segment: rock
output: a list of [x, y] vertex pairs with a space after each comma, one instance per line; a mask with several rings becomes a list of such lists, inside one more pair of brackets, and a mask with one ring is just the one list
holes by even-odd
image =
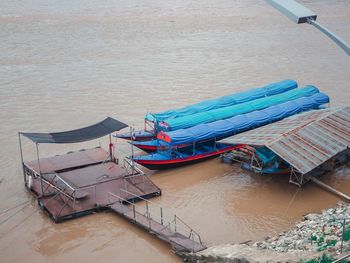
[[[280, 252], [299, 251], [308, 251], [312, 253], [316, 252], [321, 247], [332, 253], [338, 253], [340, 250], [340, 242], [334, 243], [334, 240], [340, 241], [342, 233], [341, 221], [332, 221], [332, 220], [350, 216], [350, 205], [339, 203], [336, 207], [325, 210], [320, 214], [311, 213], [304, 216], [302, 221], [296, 223], [294, 227], [288, 231], [280, 233], [274, 236], [267, 236], [263, 242], [257, 242], [253, 245], [263, 250], [268, 250]], [[345, 242], [344, 246], [350, 246], [350, 242]]]
[[303, 240], [297, 240], [294, 244], [294, 248], [298, 250], [304, 250], [304, 244]]

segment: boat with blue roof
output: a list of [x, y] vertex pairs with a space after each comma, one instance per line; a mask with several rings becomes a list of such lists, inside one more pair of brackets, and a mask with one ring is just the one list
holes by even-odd
[[[169, 110], [158, 113], [147, 113], [144, 120], [144, 129], [136, 132], [117, 133], [116, 137], [133, 141], [144, 141], [156, 139], [158, 131], [172, 131], [197, 125], [199, 120], [191, 117], [194, 116], [208, 116], [204, 113], [214, 110], [216, 110], [242, 104], [262, 98], [268, 97], [287, 92], [297, 88], [297, 83], [293, 80], [284, 80], [279, 82], [269, 84], [265, 86], [231, 94], [214, 99], [205, 100], [201, 102], [177, 109]], [[139, 144], [141, 149], [150, 150], [148, 145], [142, 148], [143, 144]], [[222, 119], [222, 118], [216, 115], [215, 120]]]
[[281, 103], [274, 104], [268, 101], [258, 103], [263, 109], [241, 114], [236, 114], [232, 117], [221, 120], [200, 124], [189, 128], [172, 131], [162, 131], [157, 134], [158, 143], [156, 144], [157, 152], [151, 154], [135, 156], [133, 158], [135, 162], [149, 169], [166, 169], [201, 161], [241, 147], [241, 145], [227, 145], [219, 142], [221, 139], [271, 123], [275, 122], [296, 114], [307, 111], [317, 109], [329, 102], [329, 97], [325, 94], [319, 92], [317, 88], [309, 85], [302, 94], [305, 96], [299, 95], [293, 98], [289, 96], [288, 98], [293, 100], [273, 100]]

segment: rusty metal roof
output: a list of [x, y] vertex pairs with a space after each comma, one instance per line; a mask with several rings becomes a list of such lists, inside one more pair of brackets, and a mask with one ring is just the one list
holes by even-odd
[[306, 174], [340, 152], [345, 150], [350, 147], [350, 107], [344, 107], [342, 108], [329, 108], [321, 110], [315, 110], [293, 116], [277, 122], [224, 139], [222, 142], [234, 144], [245, 144], [259, 146], [266, 146], [286, 161], [302, 174]]

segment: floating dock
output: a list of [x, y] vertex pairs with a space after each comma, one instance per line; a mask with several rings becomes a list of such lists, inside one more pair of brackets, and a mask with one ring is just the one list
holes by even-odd
[[[173, 214], [165, 214], [162, 208], [150, 203], [149, 198], [161, 195], [161, 191], [130, 159], [126, 158], [120, 163], [114, 156], [113, 145], [111, 141], [111, 133], [127, 126], [126, 125], [110, 117], [99, 123], [85, 128], [71, 131], [55, 133], [19, 133], [19, 138], [22, 166], [25, 185], [30, 192], [37, 198], [39, 206], [57, 223], [66, 220], [105, 210], [111, 211], [119, 215], [170, 244], [176, 253], [189, 252], [197, 252], [206, 248], [203, 244], [199, 235], [181, 219]], [[94, 139], [110, 134], [109, 152], [99, 147], [43, 158], [39, 158], [39, 143], [75, 143]], [[37, 159], [29, 162], [24, 161], [21, 139], [22, 135], [36, 143]], [[138, 201], [143, 201], [145, 208], [134, 203]]]
[[[38, 199], [39, 205], [52, 217], [55, 222], [59, 222], [71, 218], [92, 213], [105, 208], [110, 204], [108, 192], [121, 196], [127, 200], [134, 200], [136, 195], [145, 198], [161, 195], [161, 191], [149, 178], [136, 168], [133, 173], [131, 164], [126, 161], [122, 166], [110, 161], [106, 161], [110, 153], [101, 148], [95, 148], [63, 155], [40, 159], [40, 167], [38, 161], [32, 161], [24, 164], [24, 168], [26, 177], [31, 177], [32, 183], [29, 189]], [[134, 194], [134, 195], [127, 195], [122, 189]], [[42, 182], [40, 178], [40, 170], [41, 169]], [[41, 193], [41, 186], [43, 189], [43, 196]]]

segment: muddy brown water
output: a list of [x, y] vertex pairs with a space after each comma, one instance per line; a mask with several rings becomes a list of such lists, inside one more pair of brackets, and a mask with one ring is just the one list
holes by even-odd
[[[96, 122], [108, 115], [142, 129], [143, 116], [148, 111], [159, 111], [183, 105], [288, 78], [296, 79], [302, 85], [313, 84], [331, 96], [331, 106], [348, 105], [350, 99], [349, 86], [350, 69], [348, 56], [317, 30], [308, 25], [296, 25], [273, 10], [263, 1], [132, 1], [48, 1], [38, 0], [11, 1], [5, 0], [0, 3], [0, 201], [0, 211], [29, 200], [28, 206], [6, 221], [16, 210], [0, 215], [0, 262], [62, 262], [66, 261], [107, 262], [177, 262], [181, 261], [171, 251], [169, 246], [114, 215], [107, 213], [100, 213], [56, 225], [38, 208], [34, 199], [24, 189], [20, 167], [17, 131], [61, 131], [83, 126]], [[310, 184], [301, 189], [289, 184], [286, 176], [259, 176], [243, 172], [240, 167], [222, 164], [217, 158], [199, 164], [161, 172], [150, 172], [152, 180], [162, 188], [164, 195], [152, 201], [175, 213], [199, 232], [207, 245], [255, 240], [286, 229], [308, 212], [318, 212], [335, 204], [337, 198]], [[319, 21], [350, 42], [350, 2], [319, 0], [302, 2], [319, 14]], [[346, 166], [324, 178], [326, 182], [349, 194], [350, 184], [350, 167]], [[94, 146], [99, 143], [106, 147], [106, 139], [93, 142], [67, 146], [39, 146], [43, 156]], [[24, 140], [25, 159], [35, 159], [34, 145]], [[130, 153], [130, 149], [125, 142], [118, 141], [118, 156]]]

